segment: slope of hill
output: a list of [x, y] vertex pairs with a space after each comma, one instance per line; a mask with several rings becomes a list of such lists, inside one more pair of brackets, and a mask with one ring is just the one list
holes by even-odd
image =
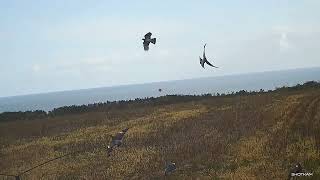
[[[108, 107], [80, 113], [64, 114], [25, 121], [8, 121], [0, 123], [0, 173], [15, 174], [51, 158], [78, 150], [85, 151], [55, 161], [24, 174], [22, 179], [123, 179], [164, 179], [163, 171], [166, 161], [174, 161], [177, 165], [178, 170], [166, 178], [171, 179], [287, 179], [289, 166], [293, 163], [300, 162], [306, 172], [313, 172], [313, 176], [308, 179], [320, 179], [320, 86], [284, 88], [275, 91], [255, 93], [239, 93], [234, 95], [218, 96], [204, 96], [186, 97], [185, 101], [176, 101], [175, 97], [168, 96], [134, 103], [127, 102], [122, 106]], [[110, 135], [126, 127], [130, 128], [125, 138], [123, 146], [115, 150], [110, 157], [106, 157], [106, 147], [110, 141]]]

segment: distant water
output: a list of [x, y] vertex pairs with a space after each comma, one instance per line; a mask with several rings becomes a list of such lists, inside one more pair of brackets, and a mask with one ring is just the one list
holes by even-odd
[[[19, 96], [7, 97], [0, 98], [0, 112], [9, 111], [43, 110], [48, 111], [54, 108], [63, 106], [89, 104], [89, 103], [122, 100], [149, 97], [156, 97], [171, 94], [188, 94], [225, 93], [242, 90], [260, 90], [258, 89], [271, 90], [283, 86], [291, 86], [311, 80], [320, 81], [320, 67], [316, 68], [311, 68], [290, 70], [266, 72], [246, 74], [203, 78], [153, 83], [110, 87], [68, 91], [39, 94]], [[157, 91], [161, 88], [162, 92]]]

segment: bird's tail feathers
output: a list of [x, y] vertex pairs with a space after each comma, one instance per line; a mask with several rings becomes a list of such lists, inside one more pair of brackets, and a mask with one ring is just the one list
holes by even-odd
[[156, 42], [156, 38], [152, 38], [154, 39], [151, 39], [151, 43], [155, 44]]

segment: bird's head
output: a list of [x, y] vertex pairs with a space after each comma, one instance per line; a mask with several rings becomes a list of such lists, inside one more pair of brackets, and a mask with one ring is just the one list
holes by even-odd
[[128, 131], [129, 128], [126, 128], [121, 131], [124, 132], [124, 133]]

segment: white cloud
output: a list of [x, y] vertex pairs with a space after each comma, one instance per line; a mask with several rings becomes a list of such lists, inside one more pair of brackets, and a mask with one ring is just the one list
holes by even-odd
[[287, 50], [291, 47], [290, 46], [288, 39], [287, 34], [288, 33], [285, 32], [281, 33], [281, 34], [279, 42], [279, 46], [281, 51]]
[[319, 33], [320, 31], [320, 26], [314, 26], [302, 24], [298, 25], [292, 26], [285, 25], [282, 25], [274, 26], [271, 28], [272, 32], [276, 33], [280, 33], [284, 32], [289, 33], [309, 34], [314, 33]]
[[32, 71], [36, 73], [40, 71], [41, 69], [40, 65], [38, 64], [34, 64], [32, 67]]
[[279, 50], [282, 52], [284, 52], [290, 49], [291, 46], [292, 48], [292, 42], [289, 42], [288, 35], [291, 34], [297, 33], [296, 30], [291, 27], [287, 26], [275, 26], [271, 28], [271, 34], [277, 37], [278, 44], [279, 46]]
[[[302, 24], [298, 25], [292, 26], [284, 26], [286, 25], [279, 26], [275, 26], [271, 28], [271, 33], [278, 38], [279, 50], [282, 52], [287, 52], [294, 53], [292, 50], [297, 51], [304, 49], [305, 50], [312, 49], [317, 46], [317, 40], [315, 39], [318, 39], [320, 34], [320, 27], [318, 26], [314, 26]], [[306, 55], [306, 52], [300, 52]]]

